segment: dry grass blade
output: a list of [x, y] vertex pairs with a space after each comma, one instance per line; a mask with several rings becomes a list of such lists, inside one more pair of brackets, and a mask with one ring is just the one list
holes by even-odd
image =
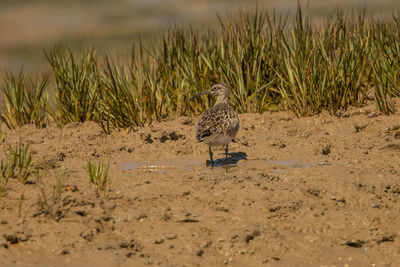
[[51, 194], [47, 195], [44, 185], [41, 180], [39, 175], [39, 171], [37, 171], [37, 180], [40, 192], [39, 194], [38, 207], [38, 213], [36, 213], [36, 216], [41, 214], [54, 220], [58, 221], [63, 218], [64, 215], [67, 211], [66, 204], [68, 201], [68, 196], [64, 192], [64, 180], [62, 176], [58, 176], [53, 186]]

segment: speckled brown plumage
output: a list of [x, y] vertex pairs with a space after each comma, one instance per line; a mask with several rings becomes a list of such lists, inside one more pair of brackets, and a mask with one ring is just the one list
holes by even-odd
[[212, 136], [222, 134], [222, 135], [234, 138], [239, 129], [239, 122], [237, 114], [226, 104], [222, 103], [216, 105], [212, 108], [203, 113], [198, 123], [196, 133], [196, 138], [199, 143], [205, 141]]
[[211, 148], [212, 146], [225, 145], [225, 154], [228, 155], [228, 145], [236, 135], [239, 129], [239, 120], [237, 114], [233, 111], [229, 105], [229, 88], [223, 83], [214, 84], [210, 90], [194, 95], [191, 99], [200, 95], [207, 94], [212, 94], [217, 96], [216, 102], [212, 108], [203, 113], [197, 125], [196, 136], [197, 141], [206, 143], [209, 147], [210, 160], [212, 165], [214, 165]]

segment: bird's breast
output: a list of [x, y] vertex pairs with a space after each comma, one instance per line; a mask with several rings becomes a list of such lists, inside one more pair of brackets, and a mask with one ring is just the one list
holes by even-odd
[[203, 139], [205, 140], [203, 142], [211, 146], [217, 146], [229, 144], [232, 141], [233, 137], [234, 136], [229, 136], [222, 134], [214, 134], [207, 137]]

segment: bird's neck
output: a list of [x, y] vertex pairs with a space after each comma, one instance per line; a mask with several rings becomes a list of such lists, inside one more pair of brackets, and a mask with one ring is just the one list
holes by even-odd
[[228, 95], [219, 95], [217, 98], [216, 102], [215, 102], [214, 106], [218, 104], [227, 104], [227, 105], [229, 104], [229, 100]]

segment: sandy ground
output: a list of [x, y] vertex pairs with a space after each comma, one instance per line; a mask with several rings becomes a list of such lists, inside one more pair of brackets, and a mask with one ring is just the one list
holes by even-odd
[[[400, 266], [399, 210], [400, 192], [399, 169], [400, 143], [399, 136], [389, 130], [400, 128], [398, 115], [385, 116], [374, 113], [374, 106], [369, 106], [332, 115], [324, 113], [314, 117], [298, 118], [288, 112], [240, 115], [241, 127], [235, 142], [230, 145], [231, 158], [225, 162], [222, 148], [215, 148], [219, 166], [212, 168], [206, 167], [207, 147], [194, 141], [195, 118], [183, 118], [157, 123], [131, 131], [122, 131], [107, 135], [94, 123], [72, 123], [61, 129], [51, 125], [42, 130], [30, 125], [12, 131], [6, 130], [5, 142], [1, 146], [0, 158], [5, 158], [4, 152], [19, 140], [30, 142], [35, 166], [40, 168], [41, 184], [33, 175], [30, 184], [25, 185], [12, 178], [8, 184], [6, 194], [0, 201], [0, 265], [43, 266], [91, 265], [106, 266], [120, 265], [131, 266], [155, 265], [168, 266], [311, 266]], [[56, 179], [64, 176], [63, 206], [56, 221], [40, 213], [38, 201], [42, 182], [49, 198]], [[89, 186], [89, 179], [85, 168], [89, 159], [95, 162], [110, 159], [110, 191], [107, 199]]]

